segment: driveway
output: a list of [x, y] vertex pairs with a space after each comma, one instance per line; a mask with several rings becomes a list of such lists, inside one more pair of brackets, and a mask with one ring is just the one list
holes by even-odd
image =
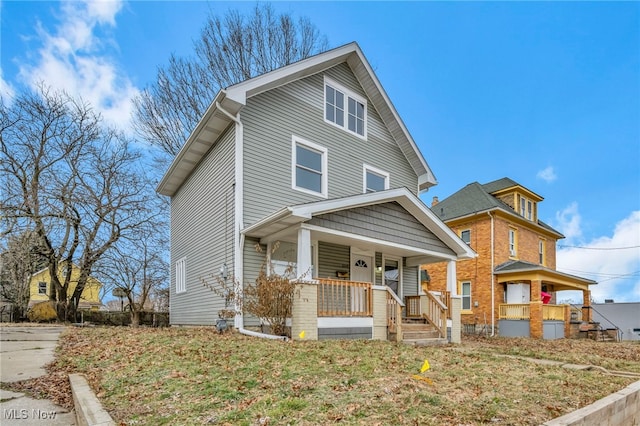
[[[5, 383], [20, 381], [41, 376], [47, 373], [43, 367], [54, 359], [54, 353], [60, 333], [64, 330], [64, 326], [0, 326], [0, 382]], [[0, 389], [0, 422], [1, 426], [20, 425], [24, 426], [33, 425], [75, 425], [75, 414], [64, 409], [47, 400], [39, 400], [28, 397], [24, 394]]]

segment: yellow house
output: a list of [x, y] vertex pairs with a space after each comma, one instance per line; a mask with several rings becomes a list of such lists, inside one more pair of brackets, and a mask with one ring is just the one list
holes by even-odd
[[[35, 273], [31, 277], [29, 307], [41, 302], [49, 300], [52, 289], [51, 277], [48, 267]], [[100, 281], [90, 276], [82, 293], [78, 309], [85, 309], [98, 310], [101, 305], [100, 298], [100, 292], [102, 285]], [[71, 281], [67, 293], [67, 297], [70, 298], [75, 290], [80, 271], [75, 265], [72, 265]], [[64, 278], [63, 272], [63, 268], [59, 268], [59, 280], [62, 282]]]

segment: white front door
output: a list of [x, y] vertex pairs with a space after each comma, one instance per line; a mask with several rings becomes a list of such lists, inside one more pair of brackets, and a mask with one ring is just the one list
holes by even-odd
[[[351, 281], [364, 282], [372, 283], [373, 261], [373, 257], [364, 255], [352, 254], [351, 261]], [[361, 312], [365, 311], [366, 304], [365, 293], [365, 289], [361, 287], [351, 287], [350, 291], [351, 305], [351, 312]]]
[[371, 256], [352, 254], [351, 275], [351, 281], [366, 282], [372, 283], [373, 259]]

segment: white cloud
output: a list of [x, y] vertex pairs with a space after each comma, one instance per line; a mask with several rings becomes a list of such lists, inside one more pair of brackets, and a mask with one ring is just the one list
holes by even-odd
[[9, 104], [15, 96], [15, 90], [8, 82], [4, 80], [3, 75], [3, 71], [0, 67], [0, 96], [5, 104]]
[[573, 240], [582, 237], [581, 224], [581, 217], [578, 211], [578, 203], [573, 202], [563, 210], [559, 212], [556, 212], [556, 226], [561, 233], [569, 240]]
[[539, 171], [536, 176], [538, 178], [550, 183], [556, 180], [557, 176], [553, 167], [554, 166], [549, 166], [544, 169]]
[[[606, 299], [613, 299], [617, 302], [640, 302], [640, 211], [634, 211], [626, 218], [617, 223], [612, 236], [602, 236], [578, 247], [559, 248], [557, 252], [557, 270], [595, 280], [599, 284], [591, 286], [592, 298], [597, 302], [602, 302]], [[571, 298], [575, 301], [581, 301], [582, 295], [577, 295], [577, 300], [567, 294], [560, 294], [560, 299]]]
[[101, 113], [107, 122], [129, 132], [132, 107], [132, 99], [139, 91], [122, 71], [118, 69], [118, 64], [109, 54], [107, 50], [115, 45], [115, 40], [107, 31], [115, 26], [115, 17], [122, 7], [122, 1], [100, 0], [79, 1], [66, 1], [62, 3], [58, 25], [52, 30], [45, 29], [41, 23], [37, 28], [38, 35], [43, 42], [34, 62], [26, 61], [20, 68], [20, 76], [29, 85], [33, 87], [42, 82], [51, 87], [63, 90], [88, 102]]

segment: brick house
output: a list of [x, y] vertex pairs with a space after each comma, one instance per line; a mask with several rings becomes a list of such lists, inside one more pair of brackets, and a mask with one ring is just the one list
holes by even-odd
[[556, 271], [556, 243], [563, 235], [539, 219], [539, 207], [544, 198], [507, 177], [486, 184], [472, 183], [440, 202], [434, 197], [431, 209], [439, 217], [478, 254], [478, 258], [460, 261], [456, 263], [457, 289], [446, 287], [447, 265], [443, 263], [423, 265], [422, 283], [428, 290], [457, 293], [462, 297], [462, 323], [466, 325], [466, 329], [484, 329], [493, 334], [499, 327], [501, 336], [522, 336], [536, 338], [569, 337], [571, 314], [569, 305], [556, 305], [558, 291], [579, 290], [583, 295], [582, 319], [587, 322], [591, 319], [589, 286], [597, 283], [591, 280]]

